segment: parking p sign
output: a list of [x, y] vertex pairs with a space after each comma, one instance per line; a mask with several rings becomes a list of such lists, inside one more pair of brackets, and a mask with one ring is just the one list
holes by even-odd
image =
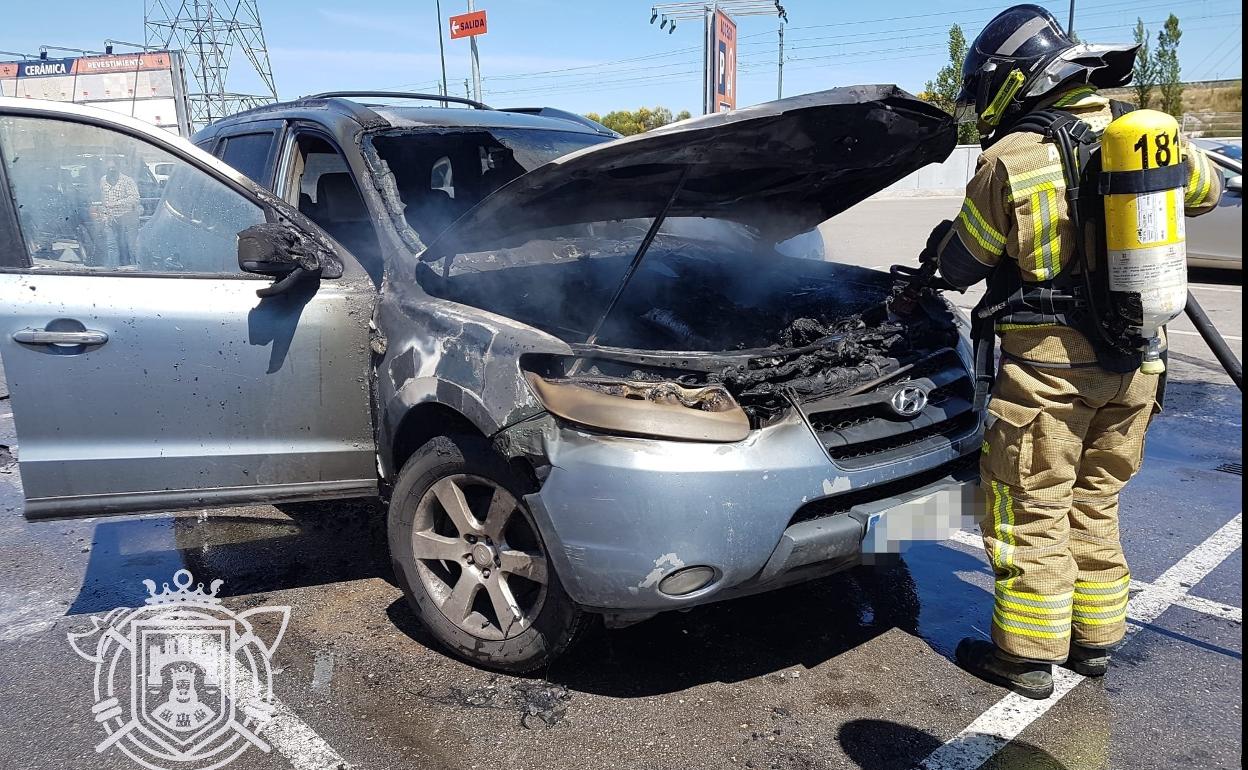
[[710, 98], [708, 106], [711, 112], [731, 110], [736, 108], [737, 54], [737, 27], [735, 21], [723, 11], [716, 10], [709, 30], [710, 38], [707, 50], [709, 58], [707, 64]]
[[456, 39], [481, 35], [487, 33], [487, 22], [486, 11], [482, 10], [450, 17], [450, 39]]

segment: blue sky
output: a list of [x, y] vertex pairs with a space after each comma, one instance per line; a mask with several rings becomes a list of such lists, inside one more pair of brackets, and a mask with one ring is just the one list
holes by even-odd
[[[486, 101], [498, 106], [551, 105], [581, 112], [654, 105], [699, 111], [702, 25], [684, 21], [672, 35], [649, 23], [651, 4], [645, 0], [478, 0], [489, 13], [489, 34], [479, 39]], [[371, 0], [349, 3], [282, 0], [259, 0], [278, 91], [284, 99], [320, 90], [355, 88], [434, 89], [440, 73], [434, 0]], [[946, 29], [958, 22], [971, 38], [1001, 6], [980, 0], [896, 0], [886, 3], [852, 3], [823, 0], [782, 0], [791, 18], [786, 33], [785, 95], [856, 83], [893, 82], [917, 92], [945, 61]], [[1242, 76], [1242, 10], [1237, 0], [1077, 0], [1076, 31], [1087, 40], [1128, 41], [1137, 15], [1155, 32], [1169, 12], [1178, 14], [1184, 31], [1180, 52], [1186, 79]], [[105, 37], [142, 42], [143, 0], [67, 0], [50, 4], [10, 1], [0, 20], [0, 51], [36, 52], [41, 44], [101, 49]], [[764, 17], [738, 18], [740, 50], [740, 105], [776, 97], [776, 19]], [[447, 41], [447, 66], [452, 93], [462, 94], [469, 69], [467, 40]], [[250, 93], [258, 88], [237, 51], [230, 89]], [[466, 0], [442, 0], [444, 16], [466, 10]], [[1067, 2], [1044, 3], [1065, 21]]]

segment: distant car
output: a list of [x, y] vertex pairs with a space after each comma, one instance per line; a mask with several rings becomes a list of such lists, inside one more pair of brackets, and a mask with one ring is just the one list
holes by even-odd
[[1217, 209], [1199, 218], [1187, 222], [1186, 246], [1189, 266], [1234, 269], [1242, 269], [1242, 146], [1234, 144], [1197, 139], [1194, 143], [1206, 151], [1209, 158], [1223, 175], [1224, 189]]
[[1195, 139], [1194, 142], [1197, 146], [1207, 151], [1221, 155], [1242, 163], [1242, 145], [1240, 140]]
[[158, 183], [163, 184], [168, 181], [170, 175], [175, 167], [175, 163], [165, 162], [154, 162], [149, 164], [149, 169]]

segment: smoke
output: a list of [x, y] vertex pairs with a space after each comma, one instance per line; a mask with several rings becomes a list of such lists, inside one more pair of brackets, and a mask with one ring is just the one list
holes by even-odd
[[[806, 344], [836, 326], [837, 322], [883, 302], [891, 285], [886, 275], [856, 267], [784, 256], [745, 227], [718, 221], [684, 218], [667, 222], [630, 281], [598, 339], [601, 345], [667, 351], [723, 351]], [[569, 342], [583, 342], [620, 283], [649, 223], [643, 219], [559, 228], [516, 247], [468, 254], [437, 261], [419, 274], [426, 291], [535, 325]]]

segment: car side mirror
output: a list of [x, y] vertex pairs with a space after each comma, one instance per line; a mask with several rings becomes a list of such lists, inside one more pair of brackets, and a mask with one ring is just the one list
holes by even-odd
[[237, 252], [239, 268], [244, 271], [273, 277], [275, 281], [271, 286], [256, 291], [258, 296], [265, 297], [282, 293], [305, 280], [314, 280], [320, 276], [321, 268], [319, 249], [294, 227], [278, 223], [262, 223], [245, 228], [237, 237]]
[[1225, 186], [1225, 190], [1237, 193], [1242, 194], [1242, 175], [1235, 175], [1227, 180]]

